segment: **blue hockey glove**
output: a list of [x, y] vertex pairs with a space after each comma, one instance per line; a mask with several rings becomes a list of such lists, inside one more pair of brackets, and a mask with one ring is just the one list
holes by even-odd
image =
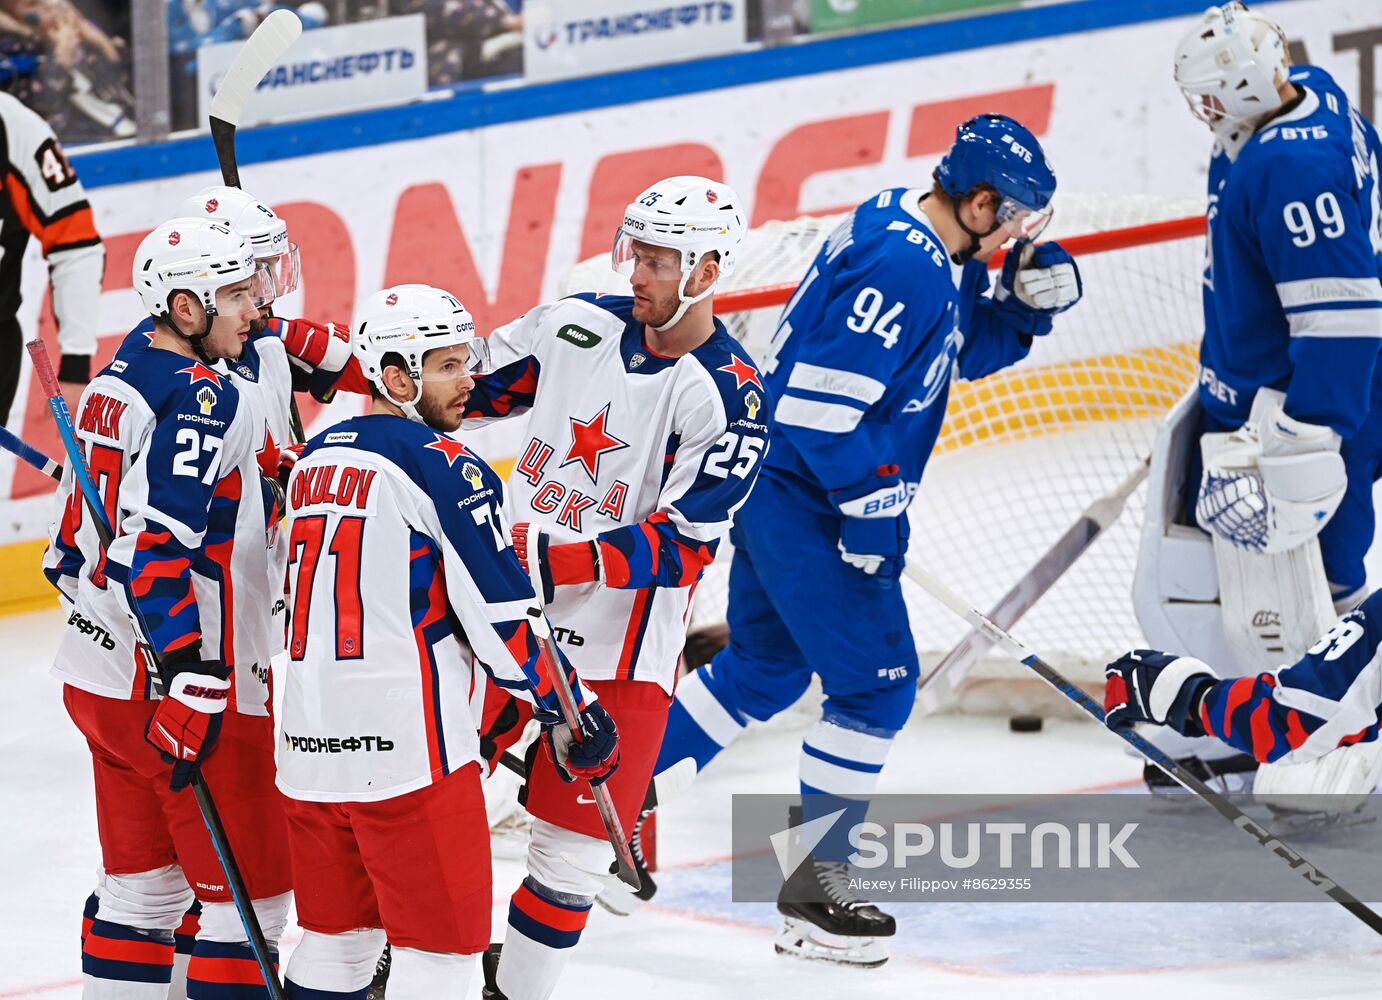
[[533, 714], [541, 725], [541, 740], [562, 781], [569, 783], [579, 779], [586, 779], [593, 785], [603, 784], [618, 768], [620, 759], [617, 727], [613, 719], [598, 702], [588, 703], [579, 715], [583, 738], [577, 742], [563, 717], [538, 709]]
[[869, 575], [882, 574], [894, 578], [899, 575], [909, 536], [909, 523], [905, 515], [910, 496], [906, 484], [902, 482], [897, 465], [881, 466], [873, 476], [851, 488], [831, 492], [830, 499], [842, 516], [841, 534], [838, 545], [843, 561]]
[[1159, 651], [1142, 649], [1131, 651], [1107, 666], [1105, 700], [1106, 724], [1112, 729], [1126, 729], [1139, 722], [1168, 725], [1185, 736], [1205, 735], [1198, 719], [1199, 703], [1204, 693], [1218, 678], [1207, 664], [1192, 657], [1180, 657]]
[[993, 297], [998, 312], [1018, 331], [1033, 336], [1042, 336], [1051, 331], [1054, 316], [1072, 307], [1082, 297], [1082, 281], [1076, 260], [1055, 241], [1035, 245], [1027, 240], [1020, 240], [1008, 251]]

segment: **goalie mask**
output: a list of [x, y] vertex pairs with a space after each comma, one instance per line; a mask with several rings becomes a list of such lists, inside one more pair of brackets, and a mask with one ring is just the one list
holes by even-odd
[[[957, 263], [963, 263], [979, 251], [980, 241], [1003, 228], [1011, 237], [1035, 240], [1051, 219], [1050, 203], [1056, 187], [1056, 177], [1035, 135], [1010, 116], [998, 114], [983, 114], [970, 119], [957, 128], [955, 140], [934, 172], [935, 181], [950, 198], [955, 219], [970, 238], [970, 246], [958, 255]], [[984, 188], [993, 190], [1000, 198], [994, 225], [984, 233], [970, 229], [960, 217], [960, 203]]]
[[181, 207], [182, 214], [220, 222], [233, 228], [250, 242], [264, 277], [256, 282], [255, 303], [261, 310], [298, 288], [300, 276], [300, 259], [298, 245], [289, 241], [286, 223], [270, 208], [238, 188], [226, 186], [209, 186], [186, 199]]
[[1237, 2], [1206, 10], [1201, 21], [1180, 42], [1175, 52], [1174, 71], [1176, 81], [1195, 116], [1206, 123], [1226, 149], [1235, 152], [1246, 138], [1254, 120], [1279, 108], [1282, 102], [1277, 88], [1287, 80], [1289, 63], [1286, 41], [1279, 27], [1267, 18]]
[[746, 229], [743, 211], [737, 195], [729, 186], [698, 176], [677, 176], [661, 181], [644, 191], [626, 209], [623, 222], [615, 237], [611, 261], [614, 271], [626, 276], [632, 276], [635, 260], [635, 241], [678, 250], [680, 261], [679, 307], [668, 322], [652, 329], [662, 332], [679, 322], [691, 306], [711, 295], [718, 280], [693, 297], [686, 297], [687, 281], [708, 252], [717, 252], [721, 277], [733, 272], [741, 252]]
[[[422, 395], [423, 360], [426, 353], [439, 348], [467, 345], [470, 353], [469, 372], [478, 375], [488, 371], [488, 343], [477, 336], [473, 318], [459, 300], [443, 290], [420, 284], [405, 284], [382, 290], [368, 297], [359, 307], [354, 324], [353, 348], [363, 371], [383, 397], [400, 408], [410, 420], [425, 422], [415, 407]], [[413, 398], [406, 401], [395, 399], [382, 379], [387, 360], [390, 364], [399, 363], [417, 385]]]

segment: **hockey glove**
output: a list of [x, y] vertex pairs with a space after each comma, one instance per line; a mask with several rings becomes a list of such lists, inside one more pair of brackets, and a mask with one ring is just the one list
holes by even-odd
[[1019, 240], [1007, 253], [993, 296], [997, 312], [1006, 318], [1008, 325], [1023, 333], [1034, 336], [1046, 335], [1052, 328], [1054, 316], [1072, 307], [1082, 297], [1082, 280], [1075, 259], [1055, 241], [1035, 245], [1027, 240]]
[[1346, 470], [1339, 452], [1341, 439], [1332, 429], [1295, 420], [1274, 405], [1258, 423], [1245, 424], [1204, 467], [1195, 516], [1200, 526], [1240, 547], [1267, 554], [1282, 553], [1302, 545], [1318, 535], [1338, 507], [1347, 488]]
[[595, 785], [603, 784], [618, 768], [620, 759], [617, 728], [613, 719], [598, 702], [588, 702], [579, 717], [583, 734], [578, 742], [563, 717], [540, 709], [533, 713], [541, 725], [541, 740], [562, 781], [569, 783], [581, 778]]
[[173, 766], [170, 787], [175, 792], [189, 784], [198, 772], [201, 763], [213, 749], [221, 728], [230, 686], [230, 668], [219, 661], [198, 661], [200, 646], [196, 645], [164, 657], [162, 666], [165, 673], [167, 693], [159, 702], [146, 728], [146, 740], [157, 749], [163, 761]]
[[1205, 736], [1199, 721], [1199, 704], [1205, 692], [1218, 679], [1210, 667], [1198, 659], [1145, 649], [1131, 651], [1107, 666], [1105, 671], [1107, 680], [1105, 695], [1106, 725], [1115, 730], [1127, 729], [1139, 722], [1167, 725], [1186, 736]]
[[528, 574], [535, 593], [545, 605], [553, 602], [556, 586], [595, 582], [600, 579], [599, 566], [598, 543], [593, 540], [554, 545], [550, 545], [550, 535], [538, 526], [527, 522], [519, 522], [512, 527], [511, 536], [514, 549], [523, 568]]
[[902, 483], [897, 465], [881, 466], [872, 477], [851, 488], [832, 492], [829, 498], [843, 517], [838, 547], [844, 562], [869, 575], [877, 574], [882, 570], [887, 577], [898, 577], [906, 549], [910, 526], [905, 514], [910, 497], [906, 484]]

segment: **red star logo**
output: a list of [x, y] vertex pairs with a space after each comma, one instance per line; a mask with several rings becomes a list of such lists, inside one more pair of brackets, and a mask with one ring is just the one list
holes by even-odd
[[761, 389], [762, 385], [757, 372], [753, 366], [736, 355], [732, 355], [732, 362], [728, 365], [718, 368], [717, 371], [727, 372], [735, 376], [736, 382], [736, 391], [751, 383]]
[[449, 466], [453, 465], [456, 460], [462, 457], [475, 457], [462, 443], [441, 433], [436, 433], [436, 439], [423, 447], [438, 451], [445, 455]]
[[222, 376], [215, 371], [200, 362], [195, 362], [192, 366], [179, 370], [178, 374], [189, 374], [189, 384], [195, 384], [200, 381], [208, 381], [220, 389], [222, 384], [221, 380]]
[[606, 425], [610, 407], [609, 403], [587, 422], [573, 417], [569, 418], [572, 432], [572, 443], [562, 463], [562, 467], [577, 461], [583, 466], [593, 483], [598, 482], [598, 468], [601, 456], [605, 453], [629, 447], [627, 443], [607, 432]]

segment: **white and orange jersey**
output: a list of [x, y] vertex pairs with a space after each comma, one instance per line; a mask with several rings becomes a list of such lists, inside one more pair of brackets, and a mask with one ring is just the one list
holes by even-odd
[[[477, 728], [484, 685], [477, 667], [486, 670], [494, 682], [555, 712], [557, 705], [549, 680], [540, 670], [529, 611], [538, 605], [529, 580], [511, 547], [502, 514], [502, 483], [486, 464], [456, 439], [399, 416], [369, 415], [341, 422], [312, 440], [296, 464], [288, 489], [290, 624], [278, 767], [278, 787], [291, 798], [314, 801], [372, 801], [397, 796], [435, 782], [480, 757]], [[573, 670], [563, 664], [579, 700], [583, 697]]]
[[97, 341], [96, 324], [105, 253], [82, 185], [47, 122], [11, 95], [0, 91], [0, 170], [3, 174], [4, 197], [0, 199], [0, 316], [15, 316], [21, 301], [21, 265], [30, 235], [37, 239], [49, 264], [53, 310], [58, 323], [61, 350], [65, 354], [94, 355]]
[[577, 295], [537, 308], [488, 337], [496, 372], [480, 379], [467, 405], [467, 425], [528, 410], [526, 441], [509, 482], [511, 520], [539, 523], [556, 544], [595, 541], [598, 581], [559, 586], [548, 612], [582, 678], [647, 680], [672, 692], [693, 590], [753, 485], [768, 441], [770, 402], [749, 355], [718, 321], [707, 342], [680, 358], [661, 357], [645, 345], [643, 324], [632, 319], [631, 297]]
[[223, 373], [174, 352], [150, 348], [127, 361], [117, 359], [94, 379], [83, 394], [75, 422], [76, 436], [115, 535], [104, 557], [69, 464], [58, 491], [58, 519], [51, 532], [44, 571], [72, 605], [53, 671], [64, 682], [105, 697], [140, 700], [156, 696], [153, 679], [136, 644], [131, 615], [157, 653], [168, 653], [199, 642], [203, 659], [220, 659], [232, 667], [231, 708], [252, 716], [269, 714], [269, 660], [282, 641], [271, 624], [271, 601], [282, 597], [270, 590], [270, 551], [278, 526], [256, 462], [253, 420], [237, 389]]

